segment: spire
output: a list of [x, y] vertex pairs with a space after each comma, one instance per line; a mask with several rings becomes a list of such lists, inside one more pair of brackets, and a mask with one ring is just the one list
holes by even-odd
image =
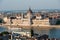
[[33, 13], [30, 7], [29, 10], [28, 9], [27, 13]]

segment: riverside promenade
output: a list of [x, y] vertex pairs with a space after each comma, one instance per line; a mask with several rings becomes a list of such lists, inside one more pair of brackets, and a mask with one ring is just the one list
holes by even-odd
[[60, 28], [60, 25], [41, 25], [37, 26], [33, 25], [29, 26], [31, 25], [27, 26], [21, 25], [2, 25], [4, 24], [0, 25], [0, 27], [5, 27], [9, 29], [10, 28], [19, 28], [30, 29], [32, 27], [38, 29], [47, 29], [56, 28]]

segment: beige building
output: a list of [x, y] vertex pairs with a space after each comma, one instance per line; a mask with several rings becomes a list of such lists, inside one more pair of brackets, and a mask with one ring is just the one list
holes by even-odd
[[46, 19], [40, 20], [34, 19], [33, 22], [33, 26], [45, 26], [49, 25], [49, 19], [47, 17]]
[[[18, 14], [14, 16], [10, 16], [9, 18], [5, 17], [3, 18], [6, 23], [6, 24], [3, 25], [14, 25], [27, 26], [38, 26], [45, 25], [49, 25], [49, 19], [48, 18], [42, 19], [42, 18], [41, 14], [37, 12], [38, 13], [33, 14], [32, 10], [29, 8], [29, 9], [26, 13], [26, 15], [23, 13]], [[35, 15], [35, 19], [34, 17]]]
[[5, 17], [3, 19], [5, 23], [3, 24], [7, 25], [11, 25], [9, 24], [11, 23], [9, 18]]

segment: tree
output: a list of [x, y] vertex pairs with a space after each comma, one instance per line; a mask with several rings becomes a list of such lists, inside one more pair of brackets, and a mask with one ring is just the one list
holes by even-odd
[[40, 35], [40, 39], [42, 39], [46, 40], [49, 36], [45, 34], [41, 36]]
[[34, 36], [34, 32], [32, 27], [31, 30], [31, 37]]
[[57, 20], [56, 25], [60, 25], [60, 20]]
[[4, 22], [3, 21], [0, 17], [0, 23]]
[[0, 23], [1, 25], [4, 21], [1, 17], [0, 19]]
[[0, 33], [2, 34], [9, 34], [9, 32], [5, 31], [3, 32]]

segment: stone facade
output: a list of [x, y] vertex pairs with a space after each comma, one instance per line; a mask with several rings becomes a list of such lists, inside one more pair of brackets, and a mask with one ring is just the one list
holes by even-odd
[[[25, 16], [24, 13], [19, 14], [21, 15], [17, 14], [16, 16], [9, 16], [13, 18], [12, 19], [10, 18], [5, 17], [3, 18], [7, 25], [9, 24], [13, 25], [17, 25], [24, 26], [22, 25], [27, 26], [36, 26], [45, 25], [49, 25], [49, 18], [46, 18], [42, 19], [42, 17], [40, 13], [35, 13], [34, 15], [31, 9], [29, 9], [26, 14]], [[35, 19], [34, 17], [35, 15]], [[18, 17], [18, 15], [19, 15], [19, 16]], [[15, 17], [16, 17], [16, 18], [15, 19]], [[11, 24], [11, 22], [12, 22], [12, 23]]]

